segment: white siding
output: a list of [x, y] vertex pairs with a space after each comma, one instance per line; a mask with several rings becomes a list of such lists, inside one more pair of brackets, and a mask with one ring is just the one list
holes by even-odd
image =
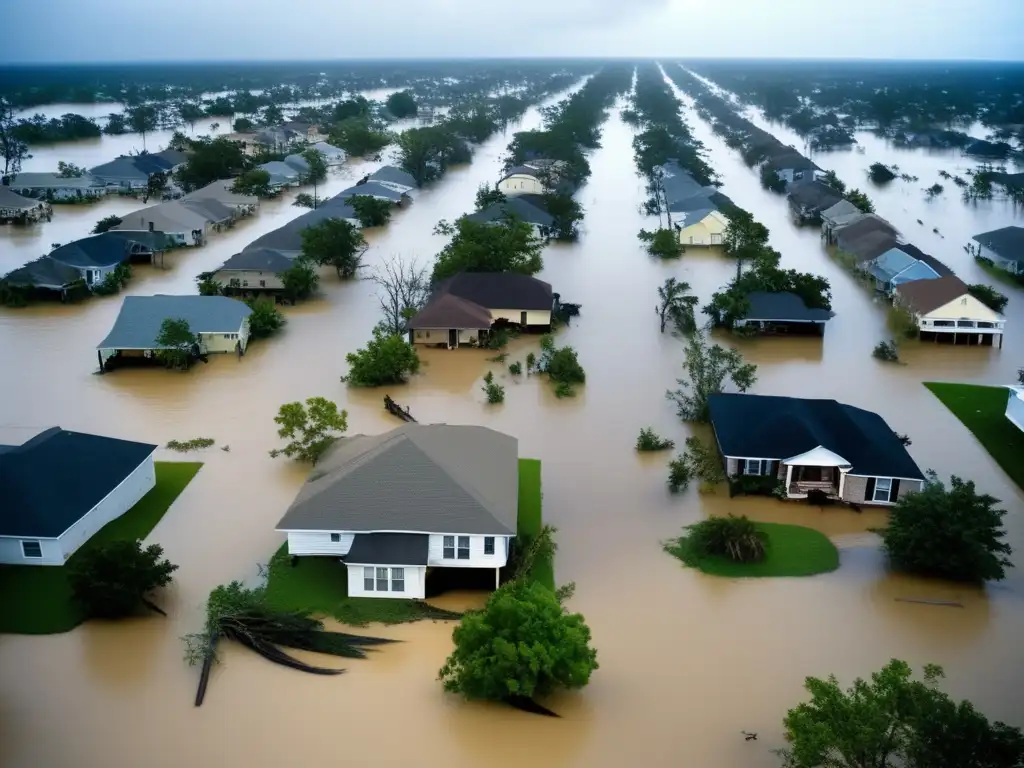
[[[197, 333], [201, 345], [207, 353], [234, 353], [236, 344], [240, 344], [243, 352], [245, 351], [249, 337], [249, 321], [246, 317], [239, 328], [232, 333]], [[224, 338], [233, 336], [236, 338]]]
[[[10, 538], [6, 537], [0, 537], [0, 563], [20, 565], [64, 565], [64, 558], [59, 540], [55, 539]], [[37, 541], [41, 545], [42, 558], [24, 558], [21, 541]]]
[[458, 534], [430, 534], [428, 549], [428, 566], [453, 567], [496, 568], [506, 566], [508, 547], [508, 537], [502, 536], [495, 536], [495, 546], [493, 555], [484, 555], [484, 535], [470, 535], [470, 559], [447, 559], [443, 557], [443, 535], [455, 535], [457, 545]]
[[[355, 533], [348, 533], [321, 531], [287, 531], [288, 551], [290, 555], [332, 555], [343, 556], [348, 553], [353, 541]], [[331, 533], [338, 533], [341, 541], [335, 542], [331, 541]]]
[[1024, 393], [1020, 394], [1010, 389], [1008, 402], [1005, 414], [1007, 419], [1024, 432]]
[[[386, 591], [388, 592], [368, 591], [364, 589], [364, 567], [378, 567], [378, 566], [348, 565], [348, 596], [354, 597], [413, 599], [425, 599], [425, 566], [401, 566], [404, 570], [405, 584], [403, 592]], [[379, 567], [389, 567], [389, 588], [390, 586], [390, 566], [383, 565]]]
[[[527, 325], [534, 326], [547, 326], [551, 325], [551, 310], [531, 310], [527, 312]], [[519, 324], [521, 321], [522, 310], [516, 309], [500, 309], [488, 308], [491, 313], [493, 320], [503, 319], [509, 322]]]
[[541, 195], [545, 193], [545, 188], [541, 181], [536, 177], [523, 174], [515, 174], [504, 179], [498, 183], [498, 189], [507, 196], [513, 196], [525, 194], [536, 194]]

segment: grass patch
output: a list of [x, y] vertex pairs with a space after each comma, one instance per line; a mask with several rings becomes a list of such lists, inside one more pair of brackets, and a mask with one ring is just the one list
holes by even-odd
[[927, 382], [923, 383], [970, 431], [1011, 479], [1024, 490], [1024, 432], [1016, 428], [1005, 416], [1009, 392], [1006, 388], [952, 383]]
[[298, 557], [296, 565], [292, 566], [286, 543], [270, 558], [266, 588], [266, 599], [269, 605], [279, 610], [295, 610], [325, 615], [352, 626], [363, 626], [371, 623], [394, 624], [411, 622], [426, 619], [459, 619], [461, 614], [433, 607], [423, 601], [407, 599], [349, 597], [347, 591], [347, 566], [336, 557]]
[[737, 578], [784, 577], [808, 576], [835, 571], [839, 565], [838, 551], [832, 542], [822, 533], [810, 528], [794, 525], [756, 522], [755, 527], [767, 536], [767, 553], [763, 561], [752, 563], [740, 563], [720, 556], [698, 557], [692, 553], [685, 535], [665, 543], [665, 550], [689, 566], [711, 575]]
[[[541, 462], [536, 459], [528, 459], [520, 458], [519, 464], [518, 508], [517, 531], [518, 536], [536, 536], [543, 526], [541, 478]], [[552, 558], [542, 558], [535, 563], [531, 575], [534, 580], [551, 589], [555, 589], [554, 570]]]
[[81, 554], [98, 545], [118, 540], [143, 539], [149, 534], [198, 471], [202, 464], [193, 462], [155, 462], [156, 485], [132, 509], [103, 527], [70, 558], [64, 566], [0, 565], [0, 633], [33, 634], [52, 634], [70, 631], [84, 620], [81, 610], [73, 600], [67, 578], [68, 568]]

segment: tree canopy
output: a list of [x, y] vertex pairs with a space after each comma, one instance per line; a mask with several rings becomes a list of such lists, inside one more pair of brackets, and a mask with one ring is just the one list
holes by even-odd
[[703, 333], [694, 333], [689, 336], [683, 365], [687, 379], [678, 379], [679, 390], [667, 392], [667, 397], [676, 403], [678, 415], [684, 421], [708, 422], [709, 418], [709, 396], [723, 391], [730, 380], [739, 392], [744, 392], [756, 382], [756, 365], [745, 362], [738, 350], [725, 348], [717, 344], [710, 344]]
[[278, 436], [288, 442], [284, 448], [271, 450], [269, 456], [274, 457], [281, 455], [298, 460], [315, 463], [331, 444], [347, 430], [347, 411], [338, 409], [337, 404], [322, 397], [309, 397], [304, 404], [298, 401], [282, 405], [274, 421], [279, 425]]
[[416, 101], [412, 93], [408, 89], [390, 94], [385, 103], [385, 108], [395, 117], [400, 119], [416, 115], [418, 109]]
[[371, 387], [403, 383], [419, 370], [420, 362], [415, 347], [400, 334], [394, 333], [382, 323], [374, 328], [372, 337], [364, 348], [345, 355], [350, 370], [343, 380], [351, 386], [358, 387]]
[[393, 204], [389, 201], [367, 195], [357, 195], [347, 198], [346, 202], [352, 207], [362, 227], [371, 227], [382, 226], [388, 223], [391, 219]]
[[530, 225], [518, 220], [511, 219], [489, 223], [472, 221], [464, 217], [456, 221], [454, 226], [443, 223], [438, 228], [440, 232], [453, 235], [452, 239], [438, 255], [431, 278], [435, 282], [461, 272], [512, 272], [530, 275], [540, 271], [543, 266], [541, 254], [544, 242], [537, 237]]
[[198, 337], [191, 330], [187, 320], [180, 318], [168, 318], [163, 320], [155, 342], [159, 348], [155, 354], [170, 368], [186, 368], [199, 341]]
[[222, 137], [214, 138], [202, 137], [191, 142], [191, 153], [183, 165], [175, 171], [175, 180], [187, 193], [220, 179], [231, 178], [251, 168], [253, 160], [246, 156], [241, 143]]
[[829, 281], [825, 278], [808, 273], [801, 273], [794, 269], [784, 270], [770, 262], [757, 261], [754, 267], [733, 280], [726, 289], [715, 292], [709, 304], [702, 309], [717, 327], [733, 328], [735, 322], [744, 318], [751, 309], [746, 297], [751, 293], [761, 291], [774, 293], [789, 292], [798, 295], [809, 309], [831, 309], [831, 294]]
[[85, 549], [67, 566], [69, 582], [74, 599], [80, 604], [88, 617], [110, 619], [129, 617], [136, 614], [145, 606], [162, 613], [147, 598], [154, 590], [167, 586], [172, 580], [171, 574], [179, 567], [162, 558], [164, 549], [157, 543], [143, 549], [140, 540], [119, 540]]
[[376, 127], [369, 118], [361, 116], [348, 118], [340, 121], [332, 127], [329, 136], [330, 143], [342, 149], [350, 156], [357, 157], [375, 154], [388, 145], [394, 140], [392, 135]]
[[340, 279], [349, 279], [354, 277], [361, 263], [361, 250], [365, 244], [365, 240], [361, 232], [347, 220], [339, 218], [329, 218], [301, 231], [302, 247], [302, 256], [314, 264], [334, 266]]
[[252, 195], [261, 198], [266, 198], [271, 196], [272, 192], [270, 185], [271, 178], [269, 172], [263, 169], [257, 168], [244, 172], [235, 179], [232, 185], [232, 191], [239, 194]]
[[469, 162], [471, 158], [471, 153], [466, 143], [451, 130], [446, 124], [406, 129], [397, 138], [399, 165], [415, 179], [418, 186], [437, 180], [444, 174], [450, 165]]

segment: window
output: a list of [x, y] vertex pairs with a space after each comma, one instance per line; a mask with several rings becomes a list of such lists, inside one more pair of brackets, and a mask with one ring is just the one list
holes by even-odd
[[249, 286], [248, 285], [248, 281], [247, 280], [243, 280], [242, 282], [242, 286], [245, 287]]
[[876, 502], [889, 502], [893, 481], [889, 478], [876, 478], [872, 500]]
[[240, 283], [240, 279], [236, 278], [230, 278], [229, 282], [229, 286], [232, 287], [240, 287], [241, 281]]
[[458, 559], [470, 559], [470, 538], [467, 536], [458, 536]]
[[455, 559], [455, 536], [443, 536], [443, 553], [442, 555], [443, 559]]
[[388, 568], [384, 567], [376, 567], [376, 591], [388, 591]]
[[404, 586], [405, 582], [404, 575], [404, 568], [391, 568], [391, 591], [396, 592], [404, 592]]
[[364, 567], [364, 591], [374, 591], [374, 567]]
[[21, 541], [23, 556], [26, 558], [42, 558], [41, 542], [37, 541]]
[[226, 339], [231, 339], [232, 335], [230, 334], [223, 334], [223, 337]]
[[330, 536], [330, 540], [332, 543], [336, 543], [340, 542], [340, 533], [331, 533]]
[[266, 287], [266, 282], [265, 280], [261, 280], [259, 281], [260, 287]]
[[748, 475], [753, 475], [758, 476], [763, 474], [762, 469], [762, 460], [746, 459], [745, 461], [743, 474]]
[[431, 332], [427, 331], [425, 333], [425, 338], [430, 338], [430, 333]]
[[493, 555], [495, 551], [495, 537], [489, 536], [484, 538], [484, 555]]

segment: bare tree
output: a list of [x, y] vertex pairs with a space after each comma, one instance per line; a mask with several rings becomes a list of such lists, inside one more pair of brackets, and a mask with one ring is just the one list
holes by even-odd
[[3, 176], [14, 175], [20, 172], [22, 160], [30, 158], [27, 145], [14, 134], [18, 123], [16, 113], [12, 105], [4, 99], [0, 98], [0, 154], [3, 160]]
[[405, 261], [401, 255], [397, 255], [375, 270], [370, 278], [378, 287], [378, 296], [384, 316], [383, 324], [391, 334], [400, 334], [404, 332], [407, 323], [425, 304], [430, 292], [429, 274], [426, 267], [420, 267], [415, 260]]

